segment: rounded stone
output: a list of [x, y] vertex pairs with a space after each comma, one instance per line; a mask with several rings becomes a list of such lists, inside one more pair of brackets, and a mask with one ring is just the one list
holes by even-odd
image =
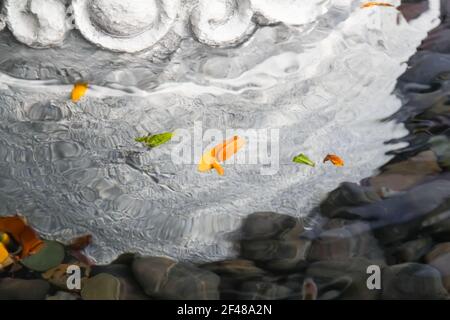
[[158, 9], [155, 1], [139, 0], [134, 0], [131, 6], [128, 2], [126, 2], [119, 0], [92, 0], [89, 5], [89, 10], [93, 22], [105, 32], [115, 36], [125, 37], [134, 36], [141, 33], [151, 27], [157, 16]]
[[277, 284], [269, 279], [263, 279], [259, 280], [251, 280], [243, 282], [239, 288], [239, 292], [237, 294], [236, 299], [251, 300], [279, 300], [293, 298], [291, 297], [295, 296], [291, 289], [285, 286]]
[[254, 277], [263, 275], [265, 272], [261, 269], [255, 266], [254, 262], [249, 260], [241, 259], [236, 259], [234, 260], [219, 261], [205, 264], [201, 266], [201, 268], [215, 273], [221, 276], [226, 275], [235, 277], [239, 278], [244, 277]]
[[441, 274], [443, 284], [446, 289], [450, 292], [450, 241], [445, 243], [441, 243], [435, 246], [432, 251], [429, 252], [425, 257], [425, 261], [430, 265], [437, 269]]
[[429, 250], [433, 244], [431, 237], [423, 237], [400, 244], [386, 249], [386, 257], [388, 264], [399, 264], [407, 262], [418, 262]]
[[384, 268], [382, 272], [382, 299], [386, 300], [397, 299], [418, 299], [422, 300], [435, 299], [447, 299], [448, 295], [442, 283], [441, 276], [438, 270], [428, 265], [416, 263], [405, 263]]
[[32, 255], [27, 257], [20, 262], [29, 269], [40, 272], [44, 272], [59, 265], [63, 260], [65, 256], [65, 250], [62, 244], [58, 242], [54, 241], [50, 241], [44, 240], [44, 246], [38, 252]]
[[120, 283], [119, 300], [146, 300], [151, 299], [145, 295], [142, 288], [135, 279], [129, 265], [121, 264], [109, 264], [111, 265], [97, 266], [93, 266], [92, 271], [92, 276], [96, 277], [98, 275], [107, 274], [116, 278]]
[[130, 2], [115, 0], [72, 0], [72, 6], [74, 19], [76, 27], [87, 40], [101, 47], [112, 51], [133, 53], [152, 47], [166, 36], [172, 28], [176, 20], [180, 9], [180, 0], [153, 0], [149, 1], [143, 0], [137, 0]]
[[46, 281], [38, 279], [34, 280], [29, 280], [9, 278], [4, 278], [0, 280], [0, 300], [43, 300], [46, 296], [50, 289], [50, 285]]
[[308, 268], [306, 272], [306, 276], [314, 281], [318, 288], [319, 293], [318, 300], [375, 300], [379, 298], [380, 294], [380, 290], [370, 290], [367, 286], [367, 268], [375, 263], [365, 258], [351, 258], [346, 260], [334, 261], [321, 261], [312, 263]]
[[133, 263], [132, 270], [135, 278], [144, 290], [146, 294], [153, 298], [161, 299], [192, 300], [215, 300], [219, 298], [219, 293], [218, 288], [220, 281], [220, 277], [209, 271], [198, 268], [190, 263], [178, 262], [165, 257], [146, 257], [144, 258], [136, 258]]
[[65, 38], [66, 33], [69, 29], [66, 19], [66, 7], [60, 0], [6, 0], [4, 3], [4, 9], [6, 13], [6, 18], [8, 27], [16, 38], [19, 41], [33, 48], [45, 48], [58, 46], [62, 44]]
[[120, 281], [115, 277], [111, 275], [105, 273], [101, 273], [87, 280], [83, 286], [81, 293], [83, 300], [119, 300], [120, 292]]
[[248, 216], [243, 224], [242, 231], [242, 238], [245, 240], [289, 239], [294, 239], [299, 237], [299, 235], [305, 230], [298, 219], [288, 215], [271, 212], [257, 212]]
[[351, 258], [362, 257], [384, 263], [384, 254], [379, 245], [377, 240], [373, 235], [370, 229], [370, 224], [365, 222], [354, 222], [351, 220], [331, 219], [325, 227], [328, 228], [320, 234], [317, 238], [313, 240], [310, 251], [308, 255], [308, 260], [312, 261], [333, 260], [346, 260]]
[[191, 16], [191, 24], [192, 30], [198, 40], [203, 43], [211, 46], [224, 47], [237, 45], [249, 38], [256, 28], [256, 24], [252, 21], [253, 13], [249, 0], [200, 0], [198, 4], [194, 9]]

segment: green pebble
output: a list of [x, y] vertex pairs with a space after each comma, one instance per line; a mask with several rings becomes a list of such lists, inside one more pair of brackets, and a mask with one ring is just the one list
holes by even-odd
[[60, 243], [55, 241], [51, 241], [45, 240], [44, 245], [38, 252], [27, 257], [21, 260], [21, 264], [28, 268], [28, 269], [40, 272], [44, 272], [61, 264], [64, 259], [65, 255], [65, 251], [64, 246]]

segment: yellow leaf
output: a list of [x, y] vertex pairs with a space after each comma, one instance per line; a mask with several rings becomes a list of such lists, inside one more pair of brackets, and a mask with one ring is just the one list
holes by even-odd
[[240, 150], [245, 144], [245, 140], [235, 135], [234, 137], [219, 144], [212, 149], [204, 153], [202, 157], [198, 166], [198, 170], [201, 172], [206, 172], [215, 169], [219, 175], [224, 175], [224, 171], [223, 167], [218, 162], [224, 162]]
[[29, 226], [26, 223], [20, 216], [14, 216], [10, 217], [0, 217], [0, 232], [4, 232], [10, 234], [16, 242], [22, 246], [21, 259], [31, 254], [35, 253], [41, 249], [43, 245], [43, 241], [39, 237], [35, 231]]
[[9, 253], [6, 248], [1, 242], [0, 245], [0, 265], [4, 263], [9, 257]]
[[76, 83], [73, 88], [71, 95], [71, 98], [73, 102], [77, 102], [86, 94], [88, 87], [88, 83], [83, 83], [79, 82], [81, 83]]

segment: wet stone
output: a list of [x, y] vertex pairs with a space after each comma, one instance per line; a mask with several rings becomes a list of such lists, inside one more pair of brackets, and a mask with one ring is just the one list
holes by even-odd
[[221, 299], [236, 299], [241, 297], [238, 292], [239, 288], [243, 281], [261, 279], [267, 272], [257, 267], [253, 261], [241, 259], [234, 260], [230, 260], [214, 262], [205, 264], [199, 267], [215, 273], [220, 276], [221, 281], [219, 286], [220, 296]]
[[[344, 182], [336, 189], [330, 192], [327, 198], [321, 203], [320, 208], [322, 214], [327, 217], [339, 217], [346, 218], [345, 216], [341, 216], [340, 212], [342, 208], [350, 207], [359, 206], [372, 203], [380, 200], [379, 196], [372, 188], [368, 187], [364, 187], [354, 183]], [[351, 215], [346, 217], [352, 218]]]
[[380, 290], [369, 290], [367, 286], [367, 268], [372, 265], [377, 264], [372, 261], [362, 258], [355, 258], [351, 259], [336, 261], [323, 261], [312, 263], [307, 270], [305, 276], [310, 278], [316, 283], [319, 292], [318, 297], [319, 300], [348, 300], [346, 299], [373, 300], [378, 299], [380, 295]]
[[430, 32], [429, 37], [431, 39], [426, 39], [419, 48], [426, 50], [441, 53], [450, 53], [450, 30], [447, 24], [447, 27], [441, 26]]
[[[366, 222], [355, 222], [350, 220], [334, 219], [329, 221], [325, 227], [325, 231], [320, 234], [318, 238], [314, 239], [311, 246], [308, 257], [308, 261], [335, 260], [344, 260], [357, 257], [364, 257], [371, 260], [384, 262], [384, 254], [378, 243], [378, 241], [373, 235], [370, 228], [370, 224]], [[337, 225], [337, 229], [332, 227]]]
[[295, 240], [284, 241], [274, 240], [265, 240], [245, 241], [241, 241], [241, 256], [247, 259], [253, 260], [262, 264], [264, 268], [275, 270], [287, 270], [299, 267], [305, 262], [311, 243], [311, 241], [307, 239], [299, 239]]
[[215, 273], [221, 276], [232, 276], [236, 278], [241, 278], [255, 277], [263, 275], [265, 271], [257, 267], [253, 261], [241, 259], [237, 259], [235, 260], [230, 260], [214, 262], [205, 264], [199, 267], [204, 269]]
[[280, 214], [272, 212], [257, 212], [248, 216], [245, 221], [242, 228], [242, 239], [247, 240], [283, 239], [292, 239], [298, 237], [304, 230], [300, 220], [288, 215]]
[[422, 221], [450, 196], [450, 181], [440, 178], [417, 186], [404, 193], [371, 204], [358, 207], [349, 207], [339, 213], [344, 217], [359, 217], [360, 219], [369, 221], [376, 237], [384, 245], [397, 242], [414, 239], [421, 227]]
[[415, 263], [406, 263], [387, 267], [382, 270], [382, 299], [388, 300], [395, 299], [428, 299], [444, 299], [448, 298], [447, 292], [442, 284], [441, 276], [438, 270], [428, 265]]
[[447, 69], [450, 61], [450, 56], [441, 53], [425, 51], [418, 51], [416, 55], [412, 57], [409, 64], [415, 66], [412, 68], [408, 68], [404, 74], [399, 78], [399, 81], [404, 82], [427, 85], [433, 81], [443, 70]]
[[130, 265], [130, 267], [133, 261], [136, 256], [136, 254], [135, 253], [124, 253], [120, 255], [115, 259], [115, 260], [110, 263], [113, 264], [119, 264]]
[[0, 300], [42, 300], [46, 298], [46, 296], [50, 289], [50, 285], [46, 281], [38, 279], [36, 280], [27, 280], [12, 278], [4, 278], [0, 280]]
[[168, 299], [193, 299], [206, 300], [219, 298], [219, 292], [218, 288], [220, 280], [219, 276], [209, 271], [198, 268], [189, 263], [177, 262], [171, 259], [163, 257], [147, 257], [145, 258], [136, 258], [132, 265], [132, 270], [135, 277], [138, 282], [144, 290], [146, 294], [153, 298]]
[[50, 295], [46, 297], [46, 300], [79, 300], [81, 297], [78, 295], [71, 293], [63, 291], [57, 291], [54, 295]]
[[118, 279], [120, 283], [120, 287], [119, 300], [145, 300], [150, 299], [145, 293], [141, 287], [137, 282], [134, 277], [130, 266], [122, 264], [110, 264], [112, 265], [100, 266], [94, 266], [92, 269], [92, 275], [94, 276], [102, 273], [111, 275]]
[[243, 282], [239, 288], [238, 294], [235, 299], [244, 300], [282, 300], [291, 298], [293, 294], [292, 290], [286, 286], [280, 285], [268, 279], [266, 280], [255, 280]]
[[402, 5], [398, 7], [398, 9], [403, 15], [407, 21], [409, 21], [417, 18], [423, 13], [429, 9], [429, 5], [428, 1], [418, 0], [420, 1], [407, 1], [403, 0], [401, 1]]
[[370, 179], [370, 183], [374, 188], [380, 192], [385, 188], [396, 191], [403, 191], [410, 188], [424, 180], [429, 175], [436, 175], [442, 170], [437, 163], [437, 159], [433, 152], [428, 150], [420, 153], [419, 154], [404, 161], [399, 162], [386, 166], [382, 173]]
[[120, 300], [120, 281], [115, 277], [111, 275], [104, 273], [99, 274], [86, 280], [83, 284], [81, 292], [81, 297], [85, 300]]
[[420, 232], [424, 234], [430, 235], [431, 237], [439, 242], [445, 242], [450, 241], [450, 198], [449, 198], [437, 208], [428, 214], [426, 219], [421, 223], [421, 228]]
[[[86, 266], [76, 262], [69, 262], [66, 264], [62, 264], [58, 266], [46, 271], [47, 272], [41, 274], [42, 278], [49, 282], [53, 286], [62, 290], [68, 290], [67, 284], [69, 279], [70, 275], [67, 271], [68, 267], [72, 265], [77, 265], [80, 269], [80, 276], [82, 281], [88, 277], [90, 272], [90, 268]], [[79, 289], [75, 289], [71, 291], [79, 291]]]
[[433, 137], [430, 139], [431, 149], [436, 155], [438, 159], [439, 164], [443, 169], [448, 170], [450, 169], [450, 138], [446, 136], [442, 135], [441, 136], [437, 136]]
[[379, 241], [379, 243], [385, 246], [394, 246], [406, 241], [413, 239], [418, 233], [420, 229], [420, 221], [416, 220], [412, 220], [401, 224], [397, 224], [387, 225], [383, 227], [374, 229], [374, 234]]
[[[434, 99], [433, 104], [423, 112], [415, 116], [407, 121], [406, 126], [415, 133], [425, 132], [430, 136], [437, 136], [444, 133], [449, 128], [450, 122], [449, 97], [444, 95], [445, 96], [440, 96]], [[431, 87], [438, 87], [447, 86], [446, 82], [449, 82], [450, 78], [450, 72], [440, 72], [430, 84]]]
[[427, 263], [437, 269], [441, 273], [442, 279], [443, 284], [447, 291], [450, 292], [450, 242], [445, 242], [447, 243], [442, 243], [434, 247], [433, 250], [426, 255], [425, 259]]
[[431, 237], [425, 237], [406, 242], [397, 246], [386, 249], [386, 260], [389, 265], [399, 264], [407, 262], [417, 262], [422, 259], [432, 246], [433, 244]]

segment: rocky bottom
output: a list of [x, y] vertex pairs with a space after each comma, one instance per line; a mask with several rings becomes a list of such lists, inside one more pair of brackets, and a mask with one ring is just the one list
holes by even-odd
[[[450, 72], [450, 23], [444, 11], [443, 24], [433, 31], [410, 62], [410, 67], [399, 80], [397, 90], [405, 105], [392, 117], [405, 124], [410, 133], [401, 140], [409, 143], [408, 147], [396, 151], [394, 159], [384, 166], [379, 174], [365, 179], [358, 184], [346, 182], [330, 193], [320, 206], [314, 227], [307, 229], [301, 220], [287, 215], [270, 212], [261, 212], [250, 215], [244, 223], [239, 241], [240, 258], [198, 265], [185, 262], [178, 262], [165, 257], [147, 257], [134, 254], [124, 254], [109, 265], [93, 265], [72, 245], [65, 245], [65, 254], [57, 267], [47, 270], [34, 271], [21, 264], [13, 264], [0, 274], [0, 299], [48, 299], [55, 300], [78, 299], [398, 299], [448, 299], [450, 287]], [[74, 263], [81, 268], [81, 289], [68, 289], [66, 268]], [[381, 270], [381, 289], [369, 289], [367, 284], [373, 265]]]

